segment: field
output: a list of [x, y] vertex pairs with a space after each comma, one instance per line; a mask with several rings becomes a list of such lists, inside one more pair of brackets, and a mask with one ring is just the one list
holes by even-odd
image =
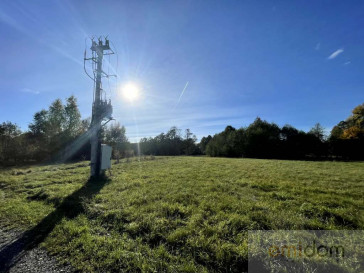
[[247, 271], [247, 230], [298, 230], [302, 229], [349, 230], [364, 230], [364, 162], [319, 162], [193, 157], [147, 157], [130, 159], [113, 165], [112, 174], [99, 181], [88, 181], [89, 171], [88, 162], [6, 169], [0, 170], [0, 227], [4, 230], [14, 229], [27, 231], [34, 245], [39, 243], [62, 262], [70, 262], [74, 268], [84, 272], [235, 272]]

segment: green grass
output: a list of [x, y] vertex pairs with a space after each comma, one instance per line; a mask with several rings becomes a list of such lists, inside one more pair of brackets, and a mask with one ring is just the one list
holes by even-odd
[[240, 272], [247, 269], [248, 250], [247, 231], [260, 229], [287, 230], [311, 229], [318, 230], [364, 230], [363, 198], [364, 188], [364, 162], [316, 162], [196, 157], [145, 157], [114, 165], [108, 180], [87, 182], [89, 174], [88, 162], [71, 164], [28, 167], [20, 169], [5, 169], [0, 171], [0, 228], [14, 228], [26, 230], [48, 224], [49, 228], [41, 244], [62, 261], [70, 262], [75, 268], [85, 272], [117, 272], [121, 271], [140, 272]]

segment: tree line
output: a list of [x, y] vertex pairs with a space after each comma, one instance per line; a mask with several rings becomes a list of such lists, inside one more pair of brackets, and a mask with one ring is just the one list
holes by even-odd
[[297, 129], [290, 125], [285, 125], [281, 127], [274, 123], [270, 123], [257, 117], [255, 121], [248, 126], [237, 129], [231, 126], [227, 126], [225, 130], [212, 136], [203, 137], [199, 143], [196, 142], [196, 138], [188, 128], [183, 137], [181, 129], [173, 127], [167, 132], [160, 134], [154, 137], [140, 139], [140, 151], [142, 154], [159, 155], [196, 155], [203, 154], [214, 157], [238, 157], [261, 158], [292, 159], [317, 160], [321, 159], [354, 160], [364, 159], [364, 103], [352, 109], [352, 114], [344, 121], [339, 122], [332, 130], [329, 136], [326, 136], [324, 128], [318, 123], [316, 124], [307, 132]]
[[[90, 135], [87, 133], [90, 126], [90, 119], [81, 119], [81, 115], [77, 104], [77, 100], [73, 95], [66, 99], [65, 105], [60, 98], [52, 102], [48, 109], [43, 109], [35, 113], [27, 131], [22, 132], [18, 125], [8, 121], [0, 124], [0, 164], [5, 165], [19, 164], [29, 162], [39, 162], [54, 161], [59, 162], [73, 160], [90, 159]], [[131, 149], [130, 144], [125, 133], [125, 127], [115, 123], [103, 128], [102, 133], [103, 142], [112, 146], [115, 155], [123, 155], [126, 151]]]
[[248, 126], [236, 129], [228, 125], [224, 131], [213, 136], [203, 137], [199, 145], [202, 153], [211, 156], [234, 157], [269, 158], [286, 159], [334, 159], [355, 160], [364, 159], [364, 103], [353, 109], [351, 115], [344, 121], [339, 122], [332, 130], [328, 137], [325, 136], [324, 129], [318, 122], [308, 133], [297, 129], [290, 125], [286, 125], [281, 128], [277, 125], [257, 118], [253, 123]]
[[[137, 143], [131, 144], [126, 136], [126, 129], [117, 122], [102, 128], [102, 142], [112, 146], [114, 158], [130, 157], [136, 154], [153, 155], [206, 155], [214, 157], [240, 157], [263, 158], [292, 159], [329, 159], [360, 160], [364, 159], [364, 103], [354, 108], [351, 115], [345, 120], [338, 123], [332, 130], [329, 136], [325, 135], [324, 129], [318, 122], [308, 133], [297, 129], [290, 125], [279, 126], [258, 118], [248, 126], [237, 129], [228, 125], [225, 130], [212, 136], [203, 137], [198, 144], [196, 136], [188, 128], [184, 131], [174, 126], [166, 132], [153, 137], [143, 138]], [[27, 131], [22, 132], [16, 124], [8, 121], [0, 124], [0, 164], [21, 164], [27, 162], [37, 162], [52, 161], [59, 162], [71, 160], [88, 160], [90, 156], [90, 137], [89, 133], [90, 119], [82, 119], [77, 104], [77, 100], [74, 96], [70, 96], [64, 105], [61, 99], [55, 99], [47, 109], [43, 109], [35, 113]]]
[[174, 126], [165, 133], [162, 133], [156, 136], [157, 137], [142, 138], [139, 143], [139, 152], [143, 154], [150, 155], [196, 155], [201, 154], [201, 152], [197, 144], [196, 145], [197, 140], [196, 136], [188, 129], [185, 130], [184, 135], [182, 134], [182, 130], [178, 128]]

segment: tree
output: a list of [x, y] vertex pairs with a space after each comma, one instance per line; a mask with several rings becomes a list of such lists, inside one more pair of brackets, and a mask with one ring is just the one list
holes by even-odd
[[66, 99], [67, 103], [65, 107], [65, 112], [64, 110], [65, 115], [64, 119], [66, 135], [69, 139], [73, 139], [80, 134], [81, 128], [81, 116], [78, 107], [77, 103], [77, 99], [73, 96], [70, 96], [70, 97]]
[[360, 105], [359, 105], [352, 110], [352, 114], [349, 118], [350, 122], [351, 120], [353, 124], [354, 125], [362, 129], [364, 128], [364, 103]]
[[304, 158], [309, 153], [308, 149], [310, 144], [307, 138], [307, 135], [304, 131], [298, 130], [292, 126], [287, 124], [281, 128], [280, 137], [281, 140], [280, 145], [280, 157], [284, 158], [293, 159], [300, 159]]
[[[73, 96], [66, 99], [66, 105], [65, 107], [60, 99], [56, 99], [49, 107], [48, 111], [44, 109], [34, 114], [33, 121], [29, 126], [29, 134], [25, 135], [28, 141], [28, 145], [31, 145], [34, 152], [33, 157], [36, 161], [41, 161], [57, 155], [57, 161], [60, 158], [65, 158], [74, 159], [74, 157], [69, 154], [75, 155], [77, 157], [79, 153], [73, 149], [77, 146], [81, 146], [84, 151], [87, 145], [81, 145], [79, 139], [76, 146], [74, 142], [81, 134], [87, 132], [88, 124], [87, 120], [81, 122], [81, 116], [77, 104], [77, 99]], [[83, 137], [83, 142], [87, 142], [87, 137]]]
[[317, 123], [311, 128], [312, 129], [308, 132], [313, 135], [318, 139], [321, 141], [324, 141], [325, 136], [325, 132], [324, 128], [319, 124], [321, 123]]
[[246, 146], [244, 152], [244, 156], [250, 157], [265, 158], [272, 158], [276, 157], [279, 153], [280, 135], [280, 129], [277, 125], [273, 123], [269, 123], [257, 117], [253, 123], [249, 125], [246, 131]]
[[49, 156], [53, 157], [57, 153], [65, 146], [68, 140], [63, 133], [65, 128], [66, 123], [65, 110], [62, 102], [60, 99], [56, 99], [50, 106], [48, 112], [48, 146]]
[[178, 155], [185, 154], [187, 155], [198, 154], [199, 152], [198, 146], [196, 144], [197, 139], [195, 135], [188, 129], [186, 129], [184, 139], [181, 135], [181, 130], [174, 126], [166, 133], [162, 133], [153, 138], [142, 138], [139, 143], [140, 149], [143, 154], [162, 155]]
[[33, 117], [33, 122], [27, 127], [29, 127], [29, 131], [35, 136], [39, 137], [41, 136], [45, 136], [48, 130], [48, 113], [46, 110], [42, 109], [41, 111], [35, 113]]
[[37, 161], [40, 161], [48, 156], [49, 152], [48, 150], [50, 138], [49, 133], [49, 122], [48, 111], [42, 109], [41, 111], [37, 112], [33, 115], [33, 122], [28, 126], [29, 130], [29, 134], [26, 134], [27, 144], [31, 150], [27, 156], [28, 159], [33, 159]]
[[331, 131], [329, 139], [332, 140], [341, 138], [343, 134], [344, 130], [348, 128], [348, 125], [346, 121], [340, 121], [338, 125], [334, 126], [332, 130]]
[[185, 132], [185, 137], [184, 142], [183, 140], [184, 146], [183, 151], [185, 155], [192, 155], [197, 154], [199, 153], [198, 148], [197, 144], [196, 146], [197, 137], [192, 133], [190, 129], [186, 129]]
[[245, 130], [242, 128], [237, 130], [233, 127], [228, 125], [223, 132], [214, 135], [207, 145], [205, 151], [207, 155], [213, 156], [242, 157], [245, 140]]
[[352, 114], [344, 121], [339, 122], [336, 126], [334, 126], [331, 132], [329, 140], [330, 150], [331, 154], [336, 157], [348, 159], [364, 159], [364, 103], [359, 105], [352, 110]]
[[202, 137], [202, 138], [199, 144], [200, 151], [204, 154], [206, 154], [206, 150], [207, 144], [211, 141], [212, 137], [213, 136], [209, 135], [206, 137]]
[[50, 106], [48, 112], [48, 118], [50, 135], [53, 136], [60, 135], [63, 131], [65, 127], [66, 123], [65, 124], [66, 120], [65, 111], [62, 101], [60, 99], [56, 99]]
[[0, 126], [0, 161], [5, 162], [12, 160], [16, 163], [17, 160], [22, 148], [19, 144], [18, 142], [20, 134], [21, 136], [21, 131], [19, 127], [15, 124], [8, 121], [9, 122], [3, 122]]
[[342, 121], [332, 129], [330, 137], [331, 140], [340, 139], [363, 139], [364, 137], [364, 103], [360, 105], [359, 105], [352, 110], [352, 114], [344, 121]]
[[169, 131], [165, 134], [165, 138], [163, 142], [161, 143], [165, 154], [168, 155], [181, 155], [183, 152], [183, 140], [181, 134], [181, 129], [179, 129], [175, 126], [174, 126], [169, 129]]
[[126, 130], [124, 126], [120, 126], [120, 125], [121, 124], [117, 123], [113, 124], [106, 128], [104, 134], [105, 142], [111, 146], [112, 146], [114, 155], [118, 153], [124, 156], [126, 152], [129, 148], [129, 142], [126, 136]]
[[364, 103], [360, 105], [359, 105], [352, 110], [352, 114], [346, 121], [347, 126], [346, 127], [343, 131], [343, 132], [341, 137], [345, 139], [363, 139], [364, 137]]

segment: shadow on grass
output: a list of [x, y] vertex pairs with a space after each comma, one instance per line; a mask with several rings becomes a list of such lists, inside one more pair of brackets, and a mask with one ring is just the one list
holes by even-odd
[[30, 250], [39, 245], [48, 235], [61, 220], [65, 217], [71, 219], [84, 212], [83, 201], [91, 198], [99, 192], [110, 180], [110, 179], [106, 177], [95, 179], [89, 179], [81, 188], [65, 198], [55, 210], [44, 218], [41, 222], [31, 229], [23, 233], [19, 238], [0, 249], [0, 272], [6, 272], [19, 261], [20, 258], [24, 255], [27, 250]]

